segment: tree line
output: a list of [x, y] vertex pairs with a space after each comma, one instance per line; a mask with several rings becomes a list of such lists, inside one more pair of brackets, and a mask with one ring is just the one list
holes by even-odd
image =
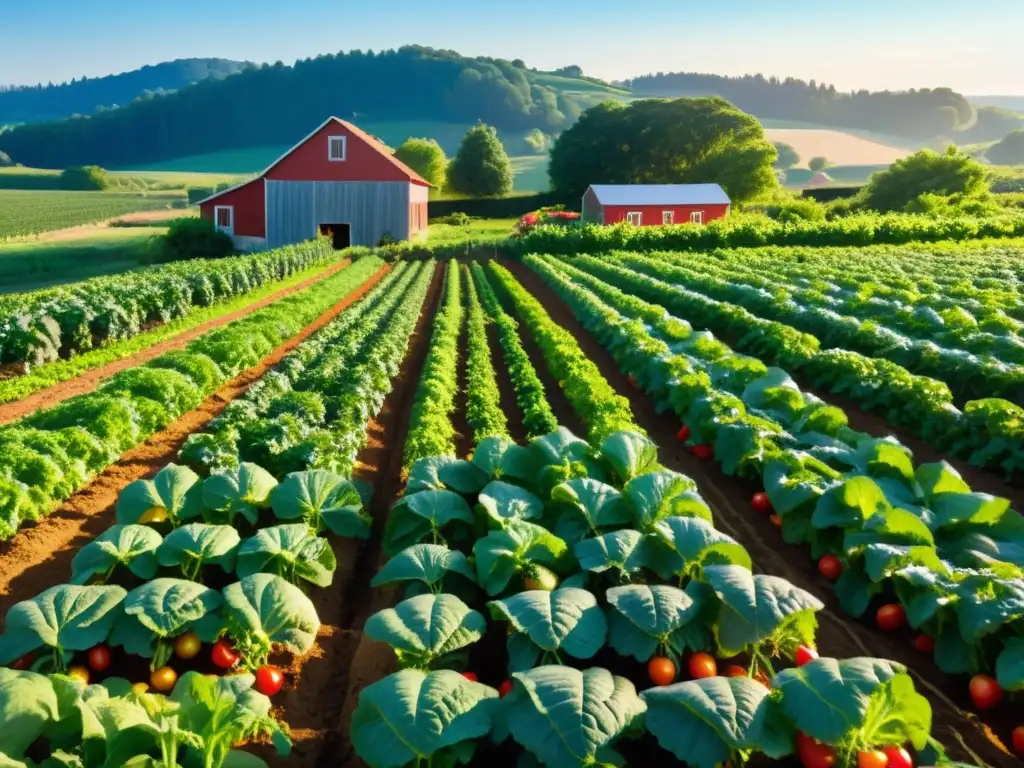
[[223, 79], [207, 79], [176, 92], [135, 102], [116, 110], [54, 122], [20, 126], [0, 135], [0, 148], [23, 165], [54, 168], [91, 164], [116, 167], [144, 164], [172, 158], [254, 146], [292, 143], [331, 114], [359, 121], [436, 120], [471, 123], [482, 120], [504, 131], [557, 131], [573, 123], [582, 109], [574, 97], [538, 83], [529, 70], [500, 59], [464, 57], [455, 52], [414, 46], [379, 53], [355, 51], [300, 60], [290, 67], [280, 63], [255, 67]]

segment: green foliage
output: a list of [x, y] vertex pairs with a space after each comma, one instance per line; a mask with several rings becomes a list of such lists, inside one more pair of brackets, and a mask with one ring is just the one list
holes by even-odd
[[444, 186], [448, 161], [442, 148], [434, 139], [420, 138], [409, 138], [394, 151], [394, 156], [439, 190]]
[[549, 138], [540, 130], [535, 128], [525, 135], [523, 140], [527, 154], [545, 154], [549, 148]]
[[933, 194], [945, 197], [958, 196], [963, 199], [980, 197], [988, 192], [987, 172], [984, 167], [968, 155], [961, 153], [951, 145], [946, 152], [941, 154], [925, 149], [896, 162], [887, 170], [874, 175], [862, 193], [863, 203], [867, 208], [885, 213], [905, 210], [909, 204], [923, 194]]
[[[163, 209], [180, 199], [167, 196], [142, 196], [108, 192], [102, 195], [83, 191], [49, 190], [42, 191], [13, 189], [0, 191], [0, 210], [4, 211], [0, 223], [0, 241], [10, 237], [30, 235], [96, 222], [141, 211]], [[0, 259], [9, 255], [0, 253]]]
[[549, 172], [553, 189], [567, 197], [579, 198], [590, 184], [678, 183], [719, 182], [737, 203], [754, 198], [776, 187], [777, 183], [772, 166], [778, 156], [775, 148], [766, 140], [761, 123], [719, 97], [691, 99], [645, 99], [625, 105], [617, 102], [605, 102], [586, 111], [577, 123], [558, 137], [552, 150]]
[[985, 151], [985, 157], [992, 163], [1000, 165], [1024, 165], [1024, 129], [1019, 129], [1009, 133], [1001, 140]]
[[781, 223], [795, 223], [803, 221], [814, 222], [823, 222], [826, 218], [826, 208], [821, 203], [809, 198], [794, 198], [766, 207], [765, 212], [768, 217]]
[[98, 166], [91, 165], [89, 166], [76, 166], [65, 169], [61, 174], [61, 188], [70, 191], [101, 191], [109, 187], [109, 178], [107, 172]]
[[495, 129], [491, 126], [481, 123], [468, 130], [455, 157], [449, 165], [447, 174], [449, 190], [456, 193], [476, 197], [503, 197], [512, 190], [513, 174], [511, 164]]
[[494, 369], [487, 334], [487, 320], [468, 267], [463, 264], [462, 269], [467, 292], [468, 317], [467, 324], [466, 388], [467, 397], [466, 416], [472, 431], [474, 445], [489, 436], [509, 437], [507, 420], [502, 408], [497, 374]]
[[801, 159], [795, 148], [788, 144], [783, 142], [773, 142], [778, 154], [778, 159], [774, 162], [773, 167], [782, 170], [786, 170], [799, 164]]
[[817, 156], [811, 158], [808, 163], [809, 169], [814, 172], [822, 172], [828, 169], [833, 164], [825, 157]]
[[210, 219], [198, 218], [182, 218], [172, 221], [168, 231], [163, 240], [164, 246], [173, 259], [223, 258], [233, 253], [234, 247], [230, 237], [216, 228]]

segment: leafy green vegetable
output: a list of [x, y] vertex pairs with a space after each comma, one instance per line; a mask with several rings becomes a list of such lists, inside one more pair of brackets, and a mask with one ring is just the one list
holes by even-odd
[[295, 585], [302, 579], [321, 587], [330, 587], [337, 561], [328, 539], [310, 532], [311, 528], [304, 523], [296, 523], [261, 529], [255, 535], [241, 543], [237, 551], [237, 572], [240, 577], [262, 572], [277, 574]]
[[301, 519], [317, 534], [326, 528], [336, 535], [365, 539], [369, 537], [372, 520], [363, 508], [363, 504], [358, 492], [352, 484], [340, 476], [321, 469], [316, 469], [290, 474], [270, 492], [270, 502], [276, 516], [283, 520]]
[[364, 630], [372, 639], [391, 645], [401, 665], [425, 670], [436, 664], [444, 664], [445, 657], [480, 639], [487, 627], [483, 614], [471, 609], [456, 596], [445, 594], [426, 594], [404, 600], [394, 608], [387, 608], [372, 615], [367, 621]]
[[430, 538], [432, 543], [444, 543], [443, 532], [450, 527], [458, 534], [459, 523], [467, 530], [473, 523], [472, 511], [463, 497], [451, 491], [435, 489], [404, 496], [391, 510], [385, 529], [383, 547], [385, 552], [393, 555], [406, 547]]
[[277, 575], [259, 573], [245, 577], [223, 589], [228, 635], [232, 638], [245, 666], [254, 669], [264, 665], [273, 646], [278, 645], [297, 655], [305, 654], [310, 650], [321, 624], [312, 601], [299, 589]]
[[706, 650], [710, 648], [710, 633], [702, 621], [702, 612], [710, 597], [705, 585], [693, 581], [686, 591], [671, 586], [638, 584], [612, 588], [607, 591], [608, 644], [620, 655], [634, 657], [637, 661], [645, 662], [661, 650], [679, 659], [686, 649]]
[[146, 525], [114, 525], [80, 549], [72, 560], [72, 584], [106, 583], [119, 566], [126, 568], [140, 579], [151, 579], [156, 575], [158, 563], [156, 554], [162, 541], [159, 533]]
[[442, 545], [432, 544], [417, 544], [406, 548], [389, 560], [374, 577], [370, 587], [377, 587], [392, 583], [407, 581], [420, 581], [432, 590], [436, 590], [448, 574], [459, 574], [475, 584], [476, 576], [465, 555], [457, 551], [453, 551]]
[[116, 516], [119, 524], [136, 524], [148, 513], [159, 512], [165, 514], [175, 526], [186, 520], [199, 516], [203, 508], [199, 478], [191, 469], [173, 464], [168, 464], [152, 480], [144, 479], [134, 481], [124, 488], [118, 496]]
[[474, 544], [473, 551], [478, 583], [492, 596], [504, 590], [515, 575], [529, 574], [534, 565], [555, 567], [567, 550], [565, 542], [538, 525], [518, 520], [509, 520], [504, 529], [490, 532]]
[[190, 580], [198, 580], [205, 565], [217, 565], [229, 572], [234, 568], [235, 550], [241, 540], [237, 530], [227, 525], [213, 525], [195, 523], [185, 525], [170, 532], [164, 539], [157, 552], [157, 558], [161, 566], [180, 568], [184, 577]]

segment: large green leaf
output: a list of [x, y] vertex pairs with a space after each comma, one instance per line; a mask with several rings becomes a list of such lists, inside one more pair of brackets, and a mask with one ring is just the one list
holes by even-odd
[[1024, 582], [1019, 579], [1006, 579], [996, 578], [990, 573], [981, 572], [968, 575], [959, 582], [956, 588], [958, 599], [956, 606], [960, 633], [967, 644], [976, 644], [985, 636], [996, 632], [1006, 625], [1024, 618]]
[[150, 579], [156, 575], [158, 565], [156, 554], [162, 540], [160, 534], [147, 525], [114, 525], [79, 550], [72, 561], [72, 584], [85, 584], [96, 579], [104, 582], [117, 566], [123, 566], [142, 579]]
[[409, 546], [430, 538], [436, 543], [443, 541], [443, 534], [448, 527], [459, 524], [469, 527], [473, 522], [472, 509], [463, 497], [451, 491], [435, 489], [405, 495], [391, 510], [385, 528], [383, 545], [385, 552], [392, 555]]
[[634, 432], [620, 431], [612, 434], [605, 438], [600, 447], [601, 456], [609, 462], [622, 483], [626, 483], [638, 476], [657, 468], [658, 452], [657, 444], [645, 436]]
[[967, 522], [979, 524], [993, 523], [999, 520], [1009, 507], [1010, 500], [984, 493], [972, 492], [970, 493], [938, 493], [931, 499], [929, 507], [935, 516], [935, 526], [939, 529]]
[[154, 641], [160, 638], [167, 639], [175, 637], [205, 621], [210, 621], [223, 602], [220, 592], [191, 581], [169, 578], [161, 578], [145, 583], [128, 594], [124, 602], [124, 615], [118, 622], [110, 636], [110, 644], [124, 647], [127, 652], [148, 657], [154, 654]]
[[270, 494], [270, 503], [276, 517], [283, 520], [304, 520], [308, 526], [317, 533], [326, 528], [337, 535], [364, 539], [369, 537], [372, 521], [355, 486], [343, 477], [322, 469], [290, 473]]
[[148, 512], [155, 510], [163, 511], [175, 523], [198, 516], [202, 513], [201, 486], [198, 476], [189, 468], [170, 463], [151, 479], [142, 479], [132, 482], [121, 491], [118, 498], [116, 513], [117, 522], [121, 524], [135, 524]]
[[500, 481], [492, 481], [480, 491], [478, 498], [478, 504], [493, 523], [500, 527], [507, 519], [535, 520], [543, 514], [543, 503], [535, 496], [521, 487]]
[[391, 645], [401, 666], [426, 669], [445, 656], [479, 640], [487, 628], [483, 614], [471, 609], [458, 597], [448, 594], [424, 594], [402, 601], [397, 606], [379, 611], [367, 619], [364, 632], [372, 639]]
[[606, 620], [594, 596], [588, 591], [579, 588], [563, 587], [552, 591], [536, 590], [523, 592], [504, 599], [488, 602], [492, 618], [509, 622], [513, 631], [528, 637], [533, 649], [519, 647], [516, 659], [510, 652], [510, 668], [514, 671], [529, 669], [545, 654], [556, 654], [561, 651], [577, 659], [591, 658], [604, 646], [607, 629]]
[[607, 591], [608, 645], [621, 655], [631, 656], [645, 663], [662, 647], [681, 655], [686, 648], [702, 651], [708, 647], [710, 634], [700, 619], [705, 602], [705, 592], [699, 582], [692, 582], [687, 591], [672, 586], [639, 584], [612, 588]]
[[646, 706], [629, 680], [613, 675], [605, 669], [593, 668], [582, 671], [563, 666], [543, 666], [529, 671], [513, 674], [513, 689], [504, 699], [505, 724], [514, 739], [543, 763], [550, 767], [567, 768], [600, 764], [622, 764], [621, 759], [611, 748], [611, 741], [641, 722]]
[[463, 553], [451, 550], [446, 546], [434, 544], [417, 544], [406, 548], [389, 560], [374, 577], [370, 587], [377, 587], [392, 583], [407, 581], [420, 581], [431, 588], [441, 583], [447, 573], [456, 573], [475, 583], [476, 575]]
[[563, 504], [571, 511], [567, 513], [580, 520], [584, 535], [598, 535], [605, 529], [629, 524], [632, 518], [630, 509], [619, 491], [612, 486], [590, 478], [574, 478], [557, 485], [551, 492], [551, 501]]
[[181, 527], [172, 531], [166, 536], [157, 553], [159, 564], [166, 567], [179, 567], [187, 578], [194, 579], [200, 574], [202, 567], [208, 564], [217, 565], [229, 572], [233, 569], [235, 550], [240, 541], [240, 537], [236, 529], [231, 526], [193, 523]]
[[1024, 638], [1012, 637], [1006, 639], [1005, 646], [996, 658], [996, 677], [1001, 688], [1008, 691], [1017, 691], [1024, 690]]
[[30, 600], [20, 602], [11, 607], [6, 616], [4, 632], [0, 636], [0, 664], [8, 664], [25, 654], [45, 646], [67, 653], [86, 650], [99, 643], [104, 642], [113, 626], [122, 614], [126, 591], [119, 586], [101, 586], [59, 585], [46, 590]]
[[577, 437], [567, 428], [560, 426], [554, 431], [546, 435], [536, 438], [530, 442], [530, 448], [540, 459], [543, 464], [558, 464], [567, 459], [571, 461], [581, 461], [590, 451], [590, 447], [587, 442]]
[[449, 670], [423, 671], [405, 668], [361, 690], [351, 725], [351, 737], [356, 754], [372, 768], [398, 768], [430, 758], [459, 744], [486, 736], [491, 731], [494, 705], [497, 701], [497, 693], [493, 688], [468, 680], [457, 672]]
[[921, 495], [926, 501], [937, 495], [945, 493], [965, 493], [970, 492], [970, 487], [962, 478], [958, 471], [945, 461], [930, 463], [922, 463], [915, 469], [915, 478]]
[[311, 600], [297, 587], [276, 575], [259, 573], [244, 578], [224, 588], [223, 595], [227, 612], [234, 623], [244, 632], [268, 638], [271, 643], [278, 644], [295, 654], [305, 654], [312, 646], [321, 623]]
[[230, 524], [236, 515], [242, 515], [250, 524], [255, 524], [258, 518], [259, 510], [270, 507], [270, 494], [277, 485], [276, 479], [268, 472], [255, 464], [244, 462], [237, 467], [209, 477], [202, 483], [202, 494], [203, 502], [213, 513], [210, 517], [215, 521]]
[[25, 752], [50, 724], [58, 720], [60, 716], [58, 698], [50, 679], [43, 675], [32, 672], [0, 668], [0, 722], [3, 726], [0, 730], [0, 753], [10, 758], [22, 758]]
[[582, 569], [598, 573], [614, 571], [618, 580], [622, 582], [627, 582], [642, 573], [644, 568], [651, 567], [654, 561], [649, 538], [632, 529], [625, 529], [581, 541], [575, 545], [574, 552]]
[[517, 520], [509, 520], [504, 529], [492, 531], [475, 543], [473, 549], [478, 583], [491, 595], [496, 595], [506, 588], [513, 577], [526, 571], [533, 565], [555, 566], [567, 550], [566, 543], [539, 525]]
[[317, 535], [304, 523], [280, 525], [262, 529], [253, 536], [241, 543], [237, 551], [237, 573], [241, 578], [256, 573], [271, 573], [281, 576], [296, 585], [302, 579], [324, 588], [331, 585], [336, 564], [336, 560], [332, 547], [326, 538]]
[[668, 546], [672, 553], [667, 569], [681, 577], [699, 577], [703, 568], [709, 565], [739, 565], [749, 570], [753, 567], [750, 557], [744, 547], [730, 537], [718, 531], [707, 520], [700, 518], [674, 517], [658, 522], [655, 527], [655, 533]]
[[768, 642], [790, 652], [799, 644], [814, 645], [814, 632], [817, 625], [815, 612], [824, 608], [823, 603], [812, 595], [779, 577], [753, 573], [744, 567], [736, 565], [714, 566], [704, 568], [704, 578], [714, 590], [721, 604], [718, 621], [715, 627], [716, 639], [724, 656], [737, 655], [753, 646]]
[[624, 494], [632, 510], [636, 527], [646, 533], [660, 520], [674, 516], [699, 517], [713, 523], [712, 514], [706, 504], [696, 491], [694, 482], [686, 476], [665, 470], [645, 474], [630, 481], [624, 488]]
[[734, 751], [756, 751], [776, 759], [790, 755], [794, 749], [792, 728], [786, 721], [766, 687], [747, 677], [714, 677], [648, 689], [641, 695], [648, 708], [645, 719], [646, 728], [658, 739], [660, 746], [688, 765], [698, 768], [717, 768], [727, 762]]
[[882, 490], [874, 480], [865, 476], [856, 476], [849, 479], [844, 483], [827, 491], [820, 499], [812, 516], [811, 523], [817, 530], [829, 527], [846, 528], [859, 528], [873, 515], [885, 512], [890, 506]]
[[406, 484], [406, 494], [415, 494], [425, 491], [450, 489], [462, 494], [472, 495], [478, 493], [493, 474], [482, 469], [473, 462], [449, 456], [441, 456], [418, 459], [410, 469]]

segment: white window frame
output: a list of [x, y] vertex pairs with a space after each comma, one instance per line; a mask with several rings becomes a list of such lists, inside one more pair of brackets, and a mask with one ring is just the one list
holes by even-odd
[[[234, 206], [222, 205], [224, 206], [214, 206], [214, 223], [217, 230], [229, 235], [234, 235]], [[227, 211], [229, 224], [225, 225], [220, 224], [220, 211]]]
[[628, 223], [637, 226], [642, 226], [643, 217], [642, 216], [642, 211], [632, 211], [627, 213], [625, 219]]
[[[344, 162], [347, 158], [347, 136], [328, 136], [328, 160], [331, 162]], [[341, 141], [341, 157], [335, 157], [333, 151], [336, 141]]]
[[704, 222], [703, 217], [703, 211], [695, 211], [690, 213], [690, 223], [699, 225], [703, 225]]
[[662, 211], [662, 226], [674, 225], [674, 211], [668, 210], [666, 211]]

